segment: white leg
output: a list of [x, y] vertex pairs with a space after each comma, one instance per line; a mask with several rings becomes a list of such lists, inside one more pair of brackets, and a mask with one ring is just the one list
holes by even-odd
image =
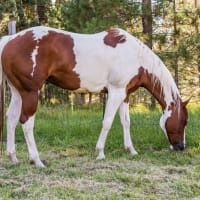
[[13, 86], [9, 85], [11, 90], [11, 100], [7, 113], [7, 153], [10, 158], [10, 159], [13, 164], [17, 164], [18, 162], [17, 157], [16, 159], [15, 141], [15, 130], [20, 117], [22, 102], [21, 97], [18, 92]]
[[124, 139], [124, 143], [125, 149], [129, 151], [132, 155], [136, 155], [137, 153], [133, 146], [131, 139], [130, 132], [130, 123], [129, 108], [129, 104], [124, 102], [120, 105], [120, 107], [119, 111], [122, 127], [123, 125]]
[[30, 157], [30, 160], [33, 161], [36, 166], [41, 167], [45, 167], [43, 163], [41, 161], [39, 157], [39, 155], [36, 145], [33, 133], [34, 123], [34, 119], [35, 117], [33, 116], [29, 118], [28, 121], [27, 121], [23, 124], [22, 125], [23, 130], [25, 137], [28, 148], [29, 153]]
[[111, 127], [115, 114], [120, 105], [124, 99], [125, 97], [125, 89], [120, 88], [108, 88], [108, 98], [106, 106], [105, 112], [102, 129], [96, 146], [96, 150], [98, 151], [98, 155], [96, 159], [99, 160], [103, 159], [105, 158], [104, 151], [105, 142], [107, 137], [108, 132]]

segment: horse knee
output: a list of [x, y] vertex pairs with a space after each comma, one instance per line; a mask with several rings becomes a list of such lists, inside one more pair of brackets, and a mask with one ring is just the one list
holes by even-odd
[[124, 128], [129, 128], [130, 126], [130, 120], [123, 119], [122, 121], [121, 119], [121, 123]]
[[111, 127], [112, 123], [112, 119], [111, 119], [107, 118], [109, 119], [104, 119], [103, 122], [103, 127], [104, 131], [108, 131]]
[[24, 133], [26, 134], [32, 131], [33, 131], [34, 125], [34, 116], [33, 116], [29, 118], [22, 126]]

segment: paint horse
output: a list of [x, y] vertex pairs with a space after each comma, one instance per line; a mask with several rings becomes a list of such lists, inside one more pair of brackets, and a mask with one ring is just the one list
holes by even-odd
[[7, 152], [12, 162], [17, 163], [15, 144], [15, 128], [20, 119], [22, 126], [29, 152], [30, 160], [34, 162], [36, 166], [45, 167], [40, 159], [34, 138], [33, 131], [35, 114], [37, 109], [39, 93], [43, 84], [48, 81], [62, 88], [70, 90], [75, 90], [79, 88], [85, 88], [92, 92], [99, 92], [105, 89], [108, 93], [108, 97], [101, 132], [96, 147], [98, 153], [97, 160], [105, 159], [104, 150], [105, 142], [114, 117], [118, 108], [123, 129], [125, 149], [129, 151], [133, 155], [137, 154], [132, 143], [130, 134], [129, 95], [140, 87], [143, 87], [150, 91], [160, 104], [163, 111], [160, 121], [160, 125], [169, 141], [171, 149], [178, 150], [183, 150], [185, 147], [185, 127], [187, 123], [188, 117], [186, 106], [187, 102], [182, 102], [176, 85], [170, 73], [161, 60], [146, 46], [140, 41], [125, 31], [120, 29], [113, 29], [95, 34], [80, 34], [68, 32], [47, 27], [40, 26], [38, 27], [30, 28], [11, 36], [6, 36], [1, 39], [0, 44], [0, 56], [1, 60], [0, 81], [1, 85], [6, 78], [11, 90], [11, 101], [7, 113]]

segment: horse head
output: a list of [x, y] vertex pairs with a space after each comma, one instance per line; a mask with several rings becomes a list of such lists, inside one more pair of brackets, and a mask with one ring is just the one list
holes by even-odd
[[183, 102], [180, 100], [179, 99], [178, 103], [171, 103], [164, 111], [162, 116], [160, 120], [160, 125], [163, 130], [165, 133], [169, 141], [171, 150], [184, 150], [185, 148], [185, 128], [187, 124], [188, 120], [188, 112], [186, 106], [188, 104], [189, 100]]

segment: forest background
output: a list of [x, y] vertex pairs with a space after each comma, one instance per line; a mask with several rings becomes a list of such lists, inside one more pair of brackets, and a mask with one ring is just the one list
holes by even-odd
[[[93, 33], [102, 31], [114, 27], [121, 27], [140, 39], [150, 47], [164, 62], [172, 74], [183, 98], [186, 98], [193, 94], [192, 102], [198, 102], [200, 99], [200, 17], [200, 0], [106, 0], [53, 0], [0, 0], [0, 36], [8, 34], [7, 23], [13, 20], [17, 22], [17, 31], [33, 26], [44, 25], [79, 33]], [[76, 93], [60, 89], [50, 84], [45, 84], [41, 93], [40, 99], [42, 103], [48, 103], [89, 104], [93, 102], [97, 102], [102, 101], [102, 95], [98, 96], [96, 94], [86, 93], [83, 90]], [[131, 103], [144, 103], [153, 109], [156, 105], [155, 100], [145, 89], [140, 89], [132, 95]]]

